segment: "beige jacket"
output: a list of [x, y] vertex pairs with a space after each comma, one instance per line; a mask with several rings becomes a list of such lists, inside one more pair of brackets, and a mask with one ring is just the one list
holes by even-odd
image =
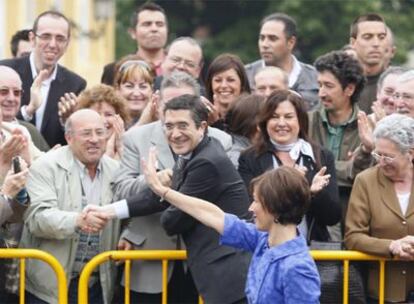
[[[21, 247], [28, 248], [34, 248], [46, 251], [56, 257], [63, 267], [69, 280], [75, 258], [79, 236], [75, 231], [76, 218], [82, 209], [80, 175], [72, 153], [67, 145], [44, 155], [34, 162], [30, 170], [27, 187], [32, 202], [25, 215], [25, 225], [21, 242]], [[56, 277], [52, 269], [41, 261], [31, 259], [27, 261], [26, 272], [27, 277], [26, 289], [41, 299], [50, 303], [57, 303], [57, 292]], [[112, 203], [112, 192], [109, 184], [118, 166], [118, 162], [106, 156], [101, 157], [103, 178], [102, 184], [101, 205], [106, 205]], [[104, 263], [99, 267], [101, 284], [105, 303], [109, 303], [112, 297], [115, 277], [115, 268], [113, 263]], [[100, 251], [115, 250], [119, 235], [119, 221], [110, 221], [100, 234]]]
[[[414, 235], [414, 195], [411, 195], [407, 211], [403, 216], [399, 203], [392, 181], [383, 175], [382, 171], [377, 166], [364, 171], [356, 177], [349, 203], [346, 219], [345, 244], [348, 249], [361, 251], [369, 254], [382, 256], [390, 258], [389, 246], [391, 241], [410, 235]], [[408, 292], [414, 289], [414, 263], [400, 262], [387, 262], [385, 272], [385, 301], [405, 301]], [[378, 268], [378, 263], [371, 263], [369, 270], [368, 290], [370, 297], [378, 298], [378, 282], [379, 276]], [[414, 182], [410, 193], [414, 194]]]

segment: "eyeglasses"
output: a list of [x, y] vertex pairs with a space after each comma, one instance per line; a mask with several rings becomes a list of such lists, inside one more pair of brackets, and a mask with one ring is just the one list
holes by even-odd
[[149, 72], [151, 72], [152, 68], [150, 67], [148, 63], [142, 60], [126, 60], [119, 68], [119, 72], [123, 72], [128, 68], [132, 66], [137, 65], [145, 69]]
[[197, 66], [197, 64], [192, 61], [183, 59], [183, 58], [176, 56], [169, 56], [168, 59], [176, 65], [183, 63], [183, 65], [189, 69], [195, 69]]
[[172, 132], [174, 128], [176, 128], [180, 131], [185, 131], [189, 129], [189, 124], [184, 122], [183, 122], [175, 124], [169, 123], [164, 124], [164, 128], [165, 132]]
[[48, 43], [52, 41], [53, 37], [54, 38], [57, 44], [62, 45], [68, 42], [68, 38], [64, 36], [60, 35], [56, 35], [56, 36], [47, 33], [41, 34], [34, 33], [34, 35], [40, 39], [41, 41], [46, 42]]
[[379, 162], [381, 159], [385, 162], [383, 163], [390, 164], [394, 162], [394, 160], [399, 156], [392, 157], [381, 155], [373, 151], [371, 154], [376, 161]]
[[20, 98], [23, 92], [23, 90], [21, 89], [13, 89], [6, 87], [1, 87], [0, 90], [0, 95], [1, 97], [5, 97], [9, 95], [11, 91], [13, 93], [14, 97]]
[[396, 93], [391, 96], [395, 99], [400, 99], [407, 102], [412, 101], [414, 100], [414, 95], [406, 93]]
[[392, 97], [396, 98], [394, 97], [395, 93], [394, 94], [395, 90], [391, 88], [385, 88], [383, 91], [384, 95], [386, 95], [388, 97]]
[[106, 129], [101, 128], [99, 129], [94, 129], [96, 130], [91, 129], [87, 129], [78, 131], [72, 131], [72, 133], [76, 134], [83, 139], [87, 140], [88, 139], [92, 138], [94, 134], [95, 134], [98, 139], [101, 139], [106, 137]]

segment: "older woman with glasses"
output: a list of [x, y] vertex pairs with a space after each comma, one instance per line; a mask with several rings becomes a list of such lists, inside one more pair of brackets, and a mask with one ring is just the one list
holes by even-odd
[[[371, 155], [377, 160], [377, 165], [363, 172], [356, 177], [350, 199], [346, 220], [345, 242], [348, 249], [362, 251], [366, 253], [390, 258], [395, 257], [400, 261], [387, 263], [385, 273], [385, 300], [394, 303], [406, 302], [414, 291], [414, 264], [406, 262], [414, 260], [414, 196], [411, 195], [414, 189], [413, 177], [414, 135], [414, 119], [400, 114], [392, 114], [379, 121], [374, 132], [374, 140], [375, 148]], [[378, 299], [378, 290], [379, 270], [377, 262], [369, 266], [368, 287], [369, 296], [374, 299]]]

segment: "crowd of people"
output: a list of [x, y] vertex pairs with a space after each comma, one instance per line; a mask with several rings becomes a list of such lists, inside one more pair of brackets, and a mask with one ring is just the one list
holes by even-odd
[[[378, 13], [358, 15], [350, 25], [349, 43], [340, 50], [328, 50], [312, 64], [302, 63], [294, 54], [298, 34], [295, 19], [279, 11], [263, 18], [258, 35], [259, 60], [246, 64], [235, 54], [223, 52], [209, 64], [205, 77], [200, 76], [204, 62], [202, 45], [192, 37], [177, 37], [167, 47], [168, 25], [167, 14], [161, 6], [148, 1], [133, 12], [129, 32], [137, 44], [137, 51], [103, 67], [102, 84], [87, 87], [87, 80], [58, 63], [71, 41], [71, 23], [59, 11], [46, 11], [36, 17], [32, 29], [18, 32], [12, 39], [13, 58], [0, 60], [0, 239], [3, 248], [33, 248], [43, 250], [55, 256], [64, 269], [68, 280], [69, 303], [77, 303], [78, 278], [85, 264], [95, 255], [108, 250], [187, 250], [188, 260], [170, 262], [168, 268], [168, 303], [197, 303], [200, 294], [205, 303], [319, 303], [322, 281], [308, 249], [316, 242], [344, 242], [346, 248], [396, 260], [387, 264], [385, 275], [385, 299], [387, 303], [406, 303], [414, 293], [414, 187], [414, 70], [391, 65], [396, 48], [392, 31]], [[162, 264], [158, 261], [133, 261], [131, 270], [130, 293], [132, 303], [160, 303], [162, 296]], [[95, 269], [89, 282], [89, 303], [123, 303], [125, 281], [121, 268], [109, 261]], [[28, 260], [26, 268], [25, 301], [29, 303], [58, 303], [57, 284], [52, 270], [42, 261]], [[0, 262], [0, 302], [17, 304], [19, 287], [17, 261]], [[379, 269], [376, 263], [367, 268], [366, 301], [373, 304], [379, 297]]]

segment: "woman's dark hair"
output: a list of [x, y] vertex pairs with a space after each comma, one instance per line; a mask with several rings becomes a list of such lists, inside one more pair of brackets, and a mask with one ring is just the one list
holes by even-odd
[[310, 202], [311, 196], [309, 184], [305, 177], [295, 169], [287, 166], [283, 166], [266, 172], [252, 180], [251, 185], [255, 192], [258, 200], [262, 203], [263, 208], [274, 216], [276, 221], [283, 225], [292, 224], [298, 225], [307, 211]]
[[257, 133], [257, 116], [265, 100], [263, 96], [256, 95], [242, 94], [232, 103], [227, 114], [226, 119], [228, 123], [228, 129], [229, 133], [246, 137], [250, 139]]
[[244, 65], [240, 58], [236, 55], [226, 53], [220, 55], [213, 60], [208, 69], [205, 84], [206, 93], [207, 97], [210, 101], [214, 101], [213, 100], [212, 79], [216, 74], [221, 73], [230, 69], [234, 69], [239, 77], [241, 85], [241, 93], [251, 93], [248, 78], [245, 70]]
[[269, 96], [261, 108], [257, 120], [261, 135], [253, 147], [258, 155], [265, 153], [267, 150], [270, 142], [270, 138], [267, 129], [267, 123], [273, 116], [275, 111], [281, 103], [287, 101], [291, 103], [295, 109], [299, 124], [299, 132], [298, 137], [310, 143], [312, 146], [316, 162], [316, 168], [320, 167], [319, 152], [320, 148], [310, 140], [308, 135], [309, 123], [308, 114], [306, 110], [306, 107], [302, 98], [299, 94], [291, 90], [276, 90]]

